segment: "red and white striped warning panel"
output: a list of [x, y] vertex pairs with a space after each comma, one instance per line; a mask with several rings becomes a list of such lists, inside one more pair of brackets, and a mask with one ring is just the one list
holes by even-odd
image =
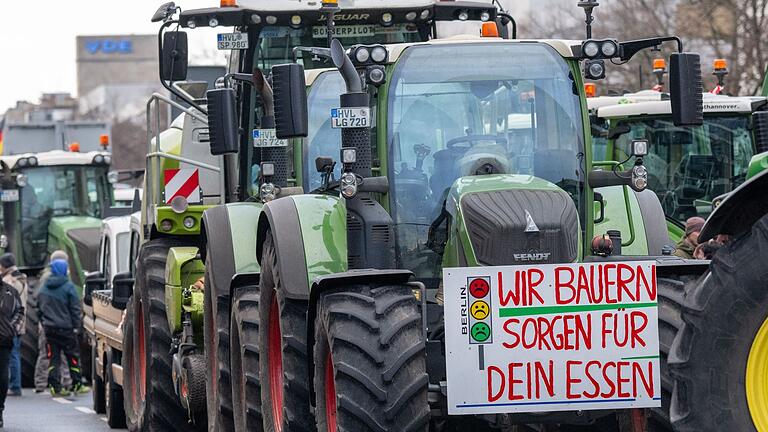
[[198, 169], [166, 169], [164, 172], [165, 194], [165, 199], [166, 203], [170, 203], [175, 197], [180, 196], [184, 197], [190, 203], [197, 203], [201, 202], [200, 185]]

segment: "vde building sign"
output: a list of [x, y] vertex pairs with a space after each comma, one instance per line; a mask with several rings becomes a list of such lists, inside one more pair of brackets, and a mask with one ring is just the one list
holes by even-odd
[[157, 35], [91, 35], [91, 36], [77, 36], [77, 71], [78, 97], [88, 97], [90, 92], [102, 86], [106, 87], [147, 83], [156, 83], [158, 70], [157, 47]]
[[448, 402], [449, 414], [468, 414], [655, 407], [661, 406], [656, 269], [653, 261], [616, 263], [457, 268], [444, 269]]

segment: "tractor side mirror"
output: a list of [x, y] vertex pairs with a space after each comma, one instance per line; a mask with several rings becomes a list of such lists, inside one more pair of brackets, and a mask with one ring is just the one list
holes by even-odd
[[182, 81], [186, 79], [188, 66], [188, 41], [186, 32], [175, 31], [167, 32], [163, 35], [163, 42], [160, 55], [161, 60], [160, 67], [161, 69], [160, 74], [162, 81]]
[[208, 120], [210, 140], [210, 150], [212, 155], [221, 155], [231, 153], [237, 153], [238, 149], [237, 134], [237, 127], [238, 123], [236, 111], [236, 105], [235, 101], [236, 97], [234, 89], [230, 88], [220, 88], [207, 91], [208, 111]]
[[123, 272], [115, 275], [112, 281], [112, 293], [111, 304], [114, 308], [122, 310], [125, 309], [133, 291], [134, 281], [133, 275], [129, 272]]
[[87, 274], [85, 280], [85, 285], [84, 290], [83, 303], [89, 306], [93, 305], [92, 296], [94, 291], [104, 290], [106, 282], [101, 272], [94, 272]]
[[303, 66], [294, 63], [273, 66], [272, 70], [276, 136], [280, 139], [287, 139], [308, 136], [308, 114], [306, 90]]
[[753, 124], [753, 129], [755, 141], [756, 153], [761, 153], [768, 152], [768, 111], [758, 111], [752, 114]]
[[703, 89], [699, 55], [692, 53], [673, 53], [670, 57], [670, 94], [673, 123], [677, 126], [697, 126], [703, 124]]

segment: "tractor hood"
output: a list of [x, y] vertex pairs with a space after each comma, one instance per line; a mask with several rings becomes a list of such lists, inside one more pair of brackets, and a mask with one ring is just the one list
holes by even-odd
[[486, 175], [460, 178], [454, 183], [447, 198], [446, 209], [464, 233], [461, 237], [470, 240], [464, 246], [468, 265], [503, 265], [557, 263], [577, 261], [580, 230], [578, 211], [571, 197], [564, 190], [549, 182], [529, 175]]
[[70, 272], [74, 281], [79, 284], [82, 272], [96, 270], [98, 266], [98, 253], [100, 241], [100, 230], [102, 221], [97, 218], [85, 216], [63, 216], [52, 218], [49, 224], [49, 250], [64, 249], [70, 256]]

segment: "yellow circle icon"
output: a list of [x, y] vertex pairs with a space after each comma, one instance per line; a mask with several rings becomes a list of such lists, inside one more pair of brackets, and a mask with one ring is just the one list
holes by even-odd
[[490, 312], [490, 307], [485, 301], [479, 300], [474, 302], [473, 302], [470, 308], [470, 311], [473, 317], [478, 320], [483, 320], [488, 316]]

